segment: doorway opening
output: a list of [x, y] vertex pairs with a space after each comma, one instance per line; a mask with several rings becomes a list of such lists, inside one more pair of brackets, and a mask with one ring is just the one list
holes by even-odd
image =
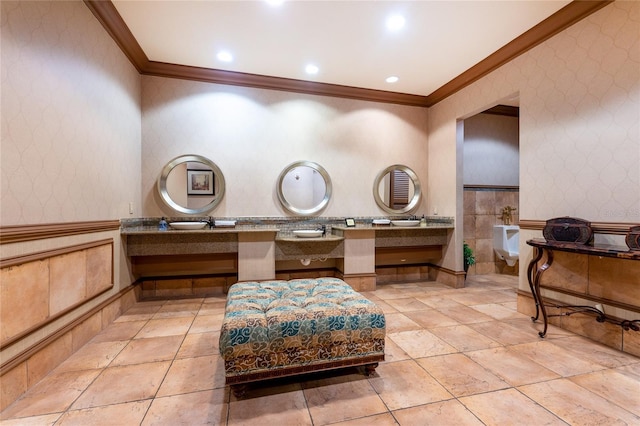
[[[519, 272], [518, 249], [518, 241], [501, 244], [498, 233], [505, 232], [505, 225], [517, 226], [519, 219], [519, 100], [516, 96], [464, 119], [458, 129], [462, 134], [457, 136], [462, 140], [463, 222], [463, 240], [473, 252], [475, 263], [468, 268], [468, 275], [500, 274], [518, 276]], [[510, 229], [510, 235], [517, 231]]]

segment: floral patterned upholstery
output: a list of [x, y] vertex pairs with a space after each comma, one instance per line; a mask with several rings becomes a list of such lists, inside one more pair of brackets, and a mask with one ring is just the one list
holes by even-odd
[[355, 291], [342, 280], [335, 278], [284, 280], [236, 283], [229, 289], [224, 319], [219, 340], [220, 351], [225, 363], [226, 380], [229, 384], [345, 366], [371, 364], [384, 360], [385, 316], [379, 307]]

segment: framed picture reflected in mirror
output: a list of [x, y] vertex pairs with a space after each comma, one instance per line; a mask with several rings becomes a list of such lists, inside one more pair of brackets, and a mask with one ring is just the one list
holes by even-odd
[[187, 195], [214, 195], [214, 175], [212, 170], [187, 170]]

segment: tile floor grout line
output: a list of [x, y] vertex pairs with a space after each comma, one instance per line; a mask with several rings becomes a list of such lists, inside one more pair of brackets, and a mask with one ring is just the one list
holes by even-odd
[[[541, 408], [555, 417], [560, 421], [568, 425], [570, 425], [570, 423], [566, 421], [559, 415], [549, 409], [549, 408], [542, 405], [538, 402], [531, 398], [520, 390], [519, 387], [514, 386], [513, 389], [529, 400], [535, 405]], [[557, 378], [555, 379], [547, 380], [550, 381], [558, 380]], [[527, 385], [521, 385], [523, 386], [527, 386], [531, 384], [525, 384]]]
[[[526, 339], [517, 336], [515, 341], [508, 341], [503, 339], [505, 343], [496, 340], [474, 328], [475, 325], [494, 322], [503, 324], [506, 330], [512, 329], [526, 333], [532, 331], [528, 328], [519, 327], [518, 321], [522, 321], [524, 318], [511, 318], [507, 317], [500, 319], [478, 310], [473, 306], [490, 305], [495, 305], [502, 306], [498, 303], [480, 303], [467, 305], [456, 302], [461, 306], [473, 309], [477, 312], [491, 317], [490, 320], [473, 323], [462, 323], [458, 320], [452, 319], [457, 325], [443, 326], [424, 326], [419, 323], [412, 321], [417, 328], [413, 331], [422, 330], [432, 334], [443, 342], [455, 349], [455, 352], [446, 354], [431, 354], [416, 358], [409, 355], [404, 348], [388, 336], [393, 333], [387, 333], [387, 336], [396, 348], [390, 347], [391, 353], [386, 353], [394, 358], [398, 355], [398, 359], [384, 361], [385, 364], [393, 365], [393, 364], [404, 361], [411, 361], [416, 364], [452, 397], [444, 400], [434, 401], [424, 404], [411, 405], [394, 411], [390, 410], [388, 403], [372, 384], [371, 378], [367, 378], [368, 386], [373, 389], [377, 397], [383, 404], [385, 411], [380, 413], [367, 414], [361, 415], [350, 420], [360, 420], [380, 415], [391, 416], [386, 418], [401, 426], [399, 412], [403, 410], [413, 410], [419, 407], [426, 407], [431, 405], [436, 409], [440, 409], [435, 405], [447, 401], [457, 401], [454, 403], [464, 408], [464, 412], [474, 417], [469, 417], [477, 420], [483, 424], [487, 424], [480, 419], [480, 416], [486, 417], [483, 411], [473, 411], [468, 407], [462, 403], [461, 398], [468, 398], [500, 392], [507, 390], [515, 390], [520, 397], [524, 397], [533, 406], [543, 409], [543, 412], [564, 423], [567, 422], [571, 423], [572, 418], [568, 416], [566, 421], [554, 413], [549, 407], [543, 405], [525, 394], [519, 389], [525, 386], [534, 386], [531, 390], [535, 389], [535, 385], [562, 380], [572, 384], [585, 391], [586, 394], [592, 395], [597, 399], [605, 402], [616, 411], [616, 413], [618, 409], [622, 416], [629, 416], [634, 419], [640, 418], [632, 412], [624, 407], [624, 400], [619, 401], [615, 399], [615, 395], [602, 394], [592, 391], [587, 387], [578, 383], [578, 381], [573, 381], [576, 377], [597, 372], [615, 371], [625, 367], [636, 366], [635, 368], [626, 370], [631, 374], [624, 374], [632, 380], [632, 383], [638, 383], [635, 372], [640, 372], [637, 366], [640, 365], [640, 358], [627, 358], [628, 353], [621, 353], [620, 357], [615, 358], [615, 362], [611, 362], [606, 365], [599, 364], [596, 360], [607, 355], [608, 348], [600, 348], [601, 345], [595, 343], [591, 347], [591, 343], [582, 336], [572, 333], [559, 333], [552, 339], [534, 339], [530, 341], [522, 341]], [[431, 359], [435, 360], [436, 357], [445, 357], [458, 354], [461, 355], [478, 365], [483, 371], [494, 376], [503, 382], [507, 387], [499, 389], [483, 390], [471, 392], [463, 397], [456, 397], [453, 392], [449, 390], [445, 384], [439, 380], [423, 365], [418, 361], [422, 359]], [[525, 359], [529, 362], [532, 362], [558, 376], [541, 380], [529, 380], [525, 381], [520, 385], [513, 385], [499, 374], [499, 369], [495, 373], [486, 366], [472, 359], [469, 354], [476, 352], [487, 351], [501, 348], [516, 355], [518, 359]], [[215, 316], [219, 315], [218, 308], [223, 312], [223, 307], [217, 306], [209, 310], [205, 313], [201, 312], [205, 306], [204, 299], [199, 299], [199, 307], [196, 313], [191, 315], [191, 321], [187, 330], [180, 334], [182, 338], [175, 353], [157, 388], [153, 397], [134, 401], [128, 401], [117, 403], [113, 403], [87, 408], [89, 410], [109, 406], [140, 401], [150, 401], [139, 423], [142, 424], [150, 413], [154, 402], [159, 399], [158, 395], [159, 391], [167, 379], [171, 367], [179, 360], [188, 360], [212, 355], [206, 349], [202, 352], [188, 350], [183, 358], [177, 358], [184, 345], [199, 316], [210, 315]], [[561, 364], [548, 363], [542, 359], [535, 359], [531, 357], [530, 350], [518, 350], [518, 348], [538, 343], [549, 343], [562, 350], [567, 351], [567, 354], [572, 356], [603, 367], [600, 369], [586, 371], [583, 373], [572, 373], [573, 369], [569, 368], [565, 372], [552, 370], [554, 365], [558, 365], [561, 369]], [[432, 332], [434, 328], [451, 328], [460, 326], [465, 326], [482, 336], [498, 345], [470, 350], [459, 349], [447, 340]], [[79, 396], [70, 403], [64, 411], [60, 412], [53, 412], [44, 415], [55, 416], [54, 424], [59, 424], [66, 414], [70, 412], [73, 405], [88, 389], [113, 363], [118, 356], [122, 353], [141, 331], [155, 316], [163, 307], [169, 304], [165, 301], [151, 317], [147, 318], [144, 323], [136, 333], [126, 341], [127, 342], [109, 362], [109, 363], [102, 367], [100, 373], [92, 379], [91, 383], [87, 384]], [[179, 395], [196, 394], [206, 391], [215, 391], [224, 398], [220, 400], [220, 410], [226, 410], [226, 415], [223, 423], [228, 425], [233, 423], [231, 407], [231, 396], [227, 385], [225, 383], [221, 388], [210, 387], [216, 385], [217, 381], [214, 381], [204, 388], [205, 385], [188, 391], [184, 388], [174, 395], [166, 395], [160, 398], [169, 398]], [[318, 418], [314, 419], [311, 414], [312, 409], [307, 395], [303, 386], [301, 384], [300, 388], [303, 393], [306, 411], [306, 415], [312, 425], [340, 423], [340, 421], [336, 420], [323, 421]], [[376, 297], [375, 301], [386, 304], [391, 300], [408, 299], [413, 299], [420, 302], [416, 296], [398, 298], [396, 291], [403, 291], [401, 286], [386, 293], [382, 293], [380, 298]], [[452, 295], [462, 295], [457, 288], [454, 292], [448, 291], [446, 295], [440, 294], [430, 294], [430, 291], [425, 292], [423, 299], [432, 298], [455, 301]], [[576, 350], [570, 350], [567, 346], [575, 347], [575, 344], [569, 338], [582, 339], [575, 342], [584, 341], [585, 348], [594, 347], [594, 356], [588, 357], [582, 357], [584, 350], [580, 344]], [[474, 289], [473, 293], [477, 293], [482, 300], [493, 292], [504, 291], [507, 287], [499, 289], [493, 288], [482, 292], [478, 291], [482, 283], [478, 284], [472, 284], [469, 288]], [[201, 326], [204, 333], [215, 330], [218, 322], [212, 323], [208, 320], [200, 323], [199, 327]], [[407, 314], [424, 311], [433, 310], [429, 305], [424, 310], [408, 311], [401, 312], [396, 309], [392, 311], [407, 319], [411, 319]], [[503, 307], [517, 313], [517, 303], [514, 309], [514, 302], [504, 302], [512, 305]], [[214, 350], [212, 354], [218, 357], [216, 362], [220, 363], [219, 354]], [[409, 287], [411, 294], [414, 294], [416, 286]], [[34, 416], [24, 416], [25, 421]], [[225, 415], [225, 411], [220, 411], [220, 416]], [[474, 410], [479, 408], [476, 402]], [[472, 301], [472, 294], [467, 300]], [[214, 327], [208, 327], [207, 324], [212, 324]], [[597, 409], [590, 406], [586, 406], [590, 409]], [[499, 365], [501, 360], [495, 360]], [[438, 377], [445, 377], [440, 374], [437, 374]], [[273, 393], [267, 392], [267, 397]], [[389, 372], [396, 371], [390, 368]], [[405, 305], [401, 304], [399, 306], [407, 306], [405, 301]], [[218, 304], [218, 300], [212, 303]], [[447, 316], [436, 309], [442, 315]], [[564, 345], [558, 344], [564, 341]], [[396, 351], [398, 350], [402, 351], [402, 354]], [[450, 386], [455, 382], [452, 382], [448, 384]], [[509, 289], [514, 290], [512, 285]], [[209, 345], [206, 345], [207, 348], [211, 349]], [[497, 312], [488, 310], [486, 312]], [[434, 374], [437, 370], [433, 370]], [[409, 414], [402, 414], [406, 416]]]
[[[109, 362], [108, 364], [102, 367], [100, 373], [91, 381], [71, 404], [67, 408], [57, 420], [54, 424], [59, 422], [62, 418], [70, 412], [77, 411], [81, 411], [85, 409], [91, 409], [95, 407], [89, 407], [81, 408], [76, 410], [72, 410], [73, 405], [83, 396], [91, 386], [94, 383], [106, 372], [109, 367], [122, 352], [135, 340], [135, 336], [137, 336], [140, 332], [151, 320], [153, 317], [152, 315], [151, 318], [145, 320], [145, 322], [135, 334], [131, 338], [127, 339], [127, 342]], [[105, 406], [113, 405], [117, 405], [119, 403], [115, 403], [111, 404], [106, 404]], [[95, 339], [95, 335], [94, 337], [88, 343]]]
[[[174, 363], [182, 345], [188, 333], [188, 329], [184, 334], [180, 344], [177, 348], [172, 360], [164, 374], [154, 394], [151, 398], [151, 402], [145, 411], [145, 413], [142, 417], [140, 424], [143, 424], [154, 402], [158, 397], [158, 393], [167, 377]], [[193, 324], [196, 316], [194, 315], [192, 322], [189, 327], [189, 330]]]
[[[155, 316], [162, 308], [168, 304], [162, 303], [157, 311], [152, 314], [150, 318], [146, 319], [144, 324], [140, 328], [132, 337], [127, 340], [127, 344], [110, 360], [108, 364], [101, 368], [100, 372], [85, 388], [79, 395], [67, 408], [56, 422], [59, 422], [62, 417], [69, 412], [86, 410], [95, 408], [97, 407], [86, 407], [72, 410], [73, 405], [91, 386], [99, 377], [103, 375], [119, 355], [135, 340], [142, 340], [147, 338], [143, 337], [136, 339], [136, 338], [150, 321], [157, 319]], [[151, 402], [145, 411], [145, 414], [142, 418], [141, 423], [143, 422], [156, 397], [162, 383], [172, 364], [170, 364], [168, 369], [153, 397], [124, 402], [125, 403], [144, 401], [151, 400]], [[113, 406], [123, 404], [123, 402], [114, 402], [100, 406], [102, 407]], [[129, 365], [144, 364], [144, 362], [139, 363], [119, 365], [117, 365], [111, 368], [123, 367]], [[179, 350], [179, 346], [174, 358], [174, 360]]]

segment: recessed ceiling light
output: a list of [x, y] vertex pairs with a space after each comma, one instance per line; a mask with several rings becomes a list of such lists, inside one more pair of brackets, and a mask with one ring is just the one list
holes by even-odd
[[265, 0], [268, 5], [275, 7], [281, 6], [284, 2], [284, 0]]
[[319, 68], [316, 65], [312, 64], [308, 64], [305, 68], [306, 73], [309, 74], [316, 74], [319, 72]]
[[384, 80], [388, 83], [395, 83], [400, 79], [396, 76], [391, 76]]
[[401, 15], [399, 15], [395, 14], [397, 15], [392, 15], [387, 18], [386, 23], [387, 28], [392, 31], [397, 31], [404, 27], [405, 23], [405, 18]]
[[218, 60], [222, 61], [223, 62], [232, 62], [233, 60], [233, 56], [230, 52], [226, 51], [220, 51], [217, 55]]

